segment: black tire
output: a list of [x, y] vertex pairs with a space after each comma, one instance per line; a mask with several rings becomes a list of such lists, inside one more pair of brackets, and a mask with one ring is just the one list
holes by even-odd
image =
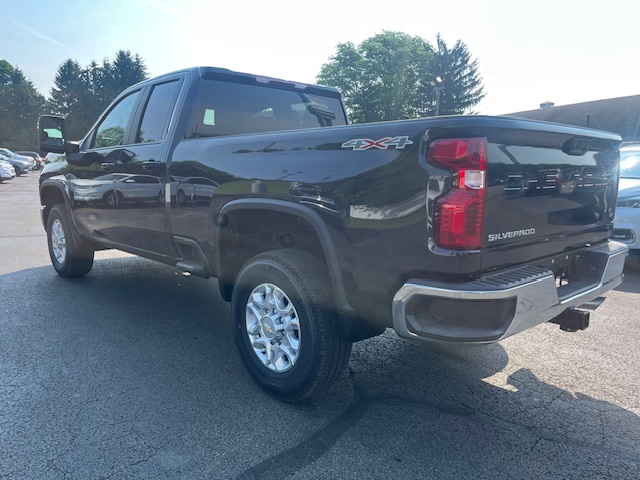
[[104, 195], [103, 200], [103, 204], [105, 208], [108, 208], [113, 209], [117, 207], [118, 201], [116, 196], [113, 191], [109, 191]]
[[70, 224], [66, 209], [63, 204], [57, 204], [51, 210], [47, 219], [47, 240], [49, 253], [53, 266], [59, 275], [66, 278], [72, 278], [86, 275], [92, 268], [94, 257], [94, 249], [90, 245], [85, 242], [76, 243], [72, 234], [72, 228]]
[[20, 167], [14, 166], [14, 170], [15, 170], [16, 177], [18, 177], [22, 175], [22, 171], [18, 168]]
[[[295, 250], [281, 250], [261, 254], [253, 258], [241, 269], [236, 281], [232, 297], [232, 306], [235, 341], [244, 365], [256, 383], [278, 399], [289, 402], [296, 402], [307, 398], [327, 388], [338, 380], [349, 359], [352, 344], [343, 338], [340, 332], [329, 281], [325, 266], [310, 254]], [[297, 313], [299, 346], [296, 361], [288, 366], [286, 371], [274, 371], [275, 365], [268, 367], [252, 345], [247, 328], [248, 303], [255, 289], [267, 284], [277, 287], [293, 305], [293, 311]], [[264, 343], [267, 334], [261, 326], [257, 336], [265, 335], [253, 345]], [[254, 323], [262, 325], [262, 321]]]

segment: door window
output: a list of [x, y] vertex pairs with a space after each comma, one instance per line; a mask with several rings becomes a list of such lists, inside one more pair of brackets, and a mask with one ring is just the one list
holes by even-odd
[[165, 137], [169, 124], [171, 114], [179, 88], [179, 80], [159, 84], [154, 86], [146, 106], [140, 126], [136, 138], [136, 143], [148, 143], [161, 142]]
[[92, 148], [102, 148], [122, 145], [130, 118], [139, 95], [141, 91], [136, 91], [121, 99], [110, 111], [97, 127]]

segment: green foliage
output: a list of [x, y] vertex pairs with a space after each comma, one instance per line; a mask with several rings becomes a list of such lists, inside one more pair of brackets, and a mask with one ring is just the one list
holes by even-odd
[[35, 150], [37, 146], [36, 122], [45, 105], [45, 98], [37, 92], [32, 82], [26, 78], [19, 68], [15, 67], [5, 60], [0, 60], [0, 146], [14, 150]]
[[453, 48], [449, 49], [439, 33], [436, 40], [437, 48], [435, 53], [433, 69], [434, 75], [442, 78], [444, 87], [441, 96], [440, 114], [461, 114], [468, 111], [482, 100], [485, 95], [483, 91], [482, 78], [479, 74], [477, 60], [472, 60], [467, 47], [461, 40], [457, 40]]
[[39, 93], [18, 67], [12, 65], [4, 59], [0, 59], [0, 146], [14, 150], [37, 150], [38, 146], [36, 127], [39, 116], [47, 112], [67, 116], [67, 135], [69, 139], [78, 140], [84, 136], [98, 117], [121, 91], [134, 84], [144, 80], [148, 77], [146, 66], [140, 56], [127, 51], [122, 50], [117, 52], [113, 63], [105, 58], [101, 64], [93, 61], [84, 69], [77, 62], [69, 58], [59, 66], [55, 76], [55, 84], [51, 91], [49, 101]]
[[338, 44], [336, 54], [322, 67], [317, 79], [319, 83], [336, 87], [341, 91], [352, 121], [356, 123], [405, 119], [431, 115], [435, 113], [436, 92], [432, 83], [438, 75], [444, 80], [440, 109], [441, 114], [462, 113], [478, 103], [483, 97], [481, 79], [478, 73], [477, 61], [472, 61], [466, 45], [459, 40], [450, 51], [438, 34], [436, 51], [425, 39], [399, 32], [386, 31], [367, 39], [357, 46], [350, 42]]
[[58, 69], [48, 105], [49, 109], [52, 113], [67, 116], [67, 138], [78, 140], [84, 136], [99, 116], [119, 93], [130, 86], [144, 80], [148, 77], [147, 70], [143, 60], [137, 54], [133, 55], [129, 51], [119, 50], [113, 62], [105, 58], [100, 66], [94, 60], [84, 69], [80, 67], [78, 63], [70, 59], [66, 60]]
[[99, 132], [96, 136], [95, 141], [95, 147], [97, 148], [113, 146], [119, 145], [124, 137], [125, 133], [125, 129], [121, 126], [114, 126], [103, 130]]

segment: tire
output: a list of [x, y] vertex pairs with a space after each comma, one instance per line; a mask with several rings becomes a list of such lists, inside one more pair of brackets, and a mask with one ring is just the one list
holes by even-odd
[[109, 191], [104, 195], [103, 200], [103, 205], [107, 208], [113, 209], [117, 207], [117, 198], [113, 191]]
[[15, 170], [16, 177], [18, 177], [22, 175], [22, 171], [18, 168], [20, 167], [14, 166], [14, 170]]
[[246, 369], [257, 384], [276, 398], [288, 402], [296, 402], [307, 398], [327, 388], [337, 380], [348, 362], [352, 344], [343, 338], [340, 332], [329, 281], [324, 265], [307, 253], [295, 250], [279, 250], [258, 255], [245, 264], [238, 275], [232, 297], [232, 306], [235, 342]]
[[77, 277], [86, 275], [92, 268], [94, 257], [94, 251], [89, 245], [84, 242], [77, 244], [74, 240], [72, 233], [72, 228], [64, 204], [57, 204], [50, 211], [47, 221], [47, 240], [50, 257], [54, 268], [60, 276], [67, 278]]

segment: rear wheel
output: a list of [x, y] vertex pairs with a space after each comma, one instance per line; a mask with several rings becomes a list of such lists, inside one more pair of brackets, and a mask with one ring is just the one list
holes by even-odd
[[63, 277], [68, 278], [82, 276], [88, 273], [92, 268], [94, 256], [94, 250], [85, 242], [76, 243], [73, 238], [70, 224], [64, 204], [58, 204], [53, 207], [50, 212], [47, 221], [47, 236], [49, 253], [53, 265], [58, 274]]
[[304, 252], [293, 250], [281, 250], [262, 254], [253, 258], [243, 267], [238, 276], [232, 298], [232, 307], [235, 331], [235, 341], [245, 366], [254, 380], [264, 389], [281, 400], [292, 402], [302, 400], [327, 388], [335, 382], [348, 362], [352, 345], [341, 336], [326, 270], [316, 258]]

